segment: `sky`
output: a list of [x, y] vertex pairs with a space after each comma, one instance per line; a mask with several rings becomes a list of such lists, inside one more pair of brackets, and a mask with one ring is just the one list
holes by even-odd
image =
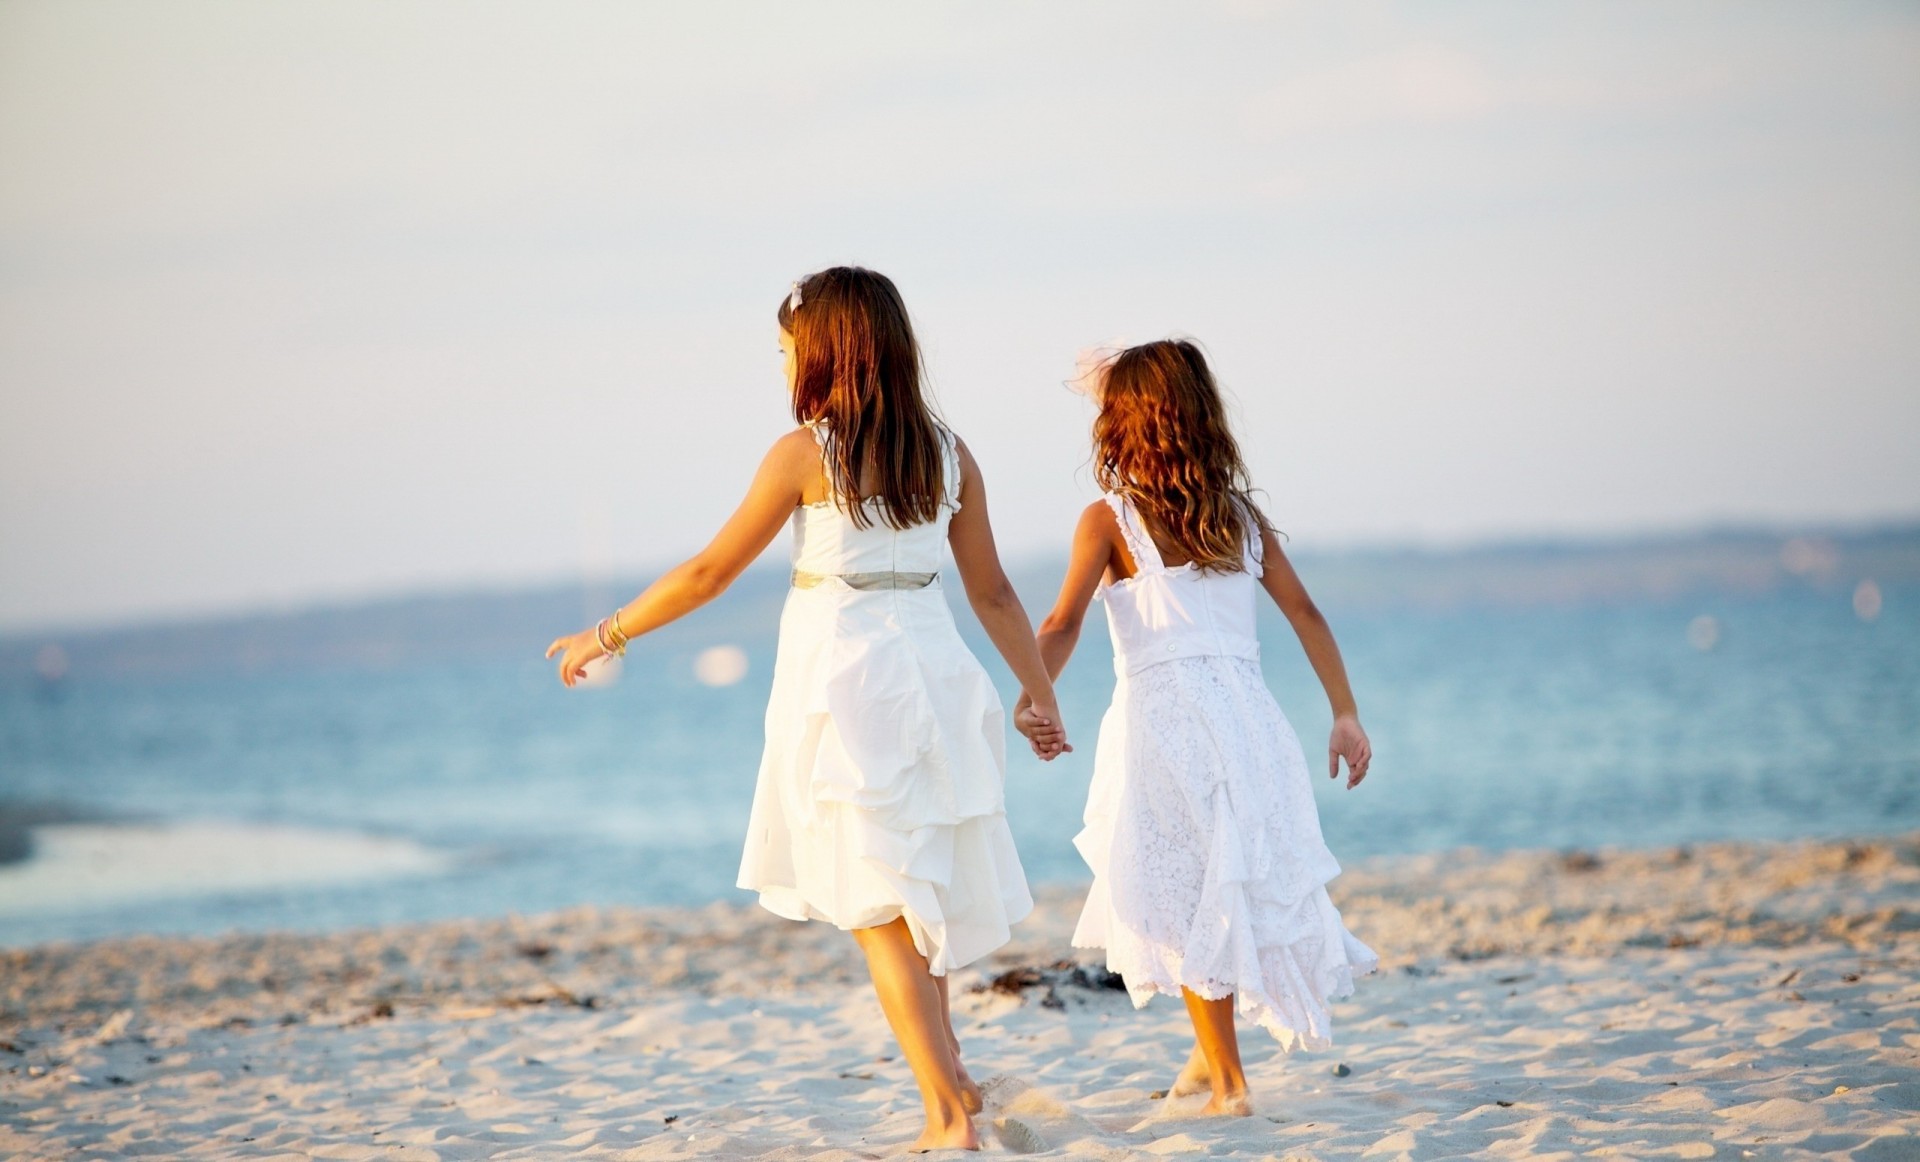
[[555, 4], [13, 1], [0, 6], [0, 632], [650, 571], [698, 550], [739, 500], [765, 447], [790, 426], [772, 316], [791, 279], [831, 264], [857, 262], [892, 275], [914, 313], [940, 407], [980, 460], [1004, 554], [1060, 552], [1093, 488], [1086, 462], [1090, 404], [1063, 388], [1082, 347], [1184, 334], [1202, 341], [1232, 399], [1251, 472], [1299, 550], [1920, 517], [1920, 6], [1894, 3], [1083, 3]]

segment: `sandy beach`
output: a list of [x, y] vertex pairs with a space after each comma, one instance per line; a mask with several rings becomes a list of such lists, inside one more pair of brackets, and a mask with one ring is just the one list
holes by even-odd
[[[956, 978], [956, 1019], [973, 1072], [988, 1083], [987, 1151], [1053, 1158], [1920, 1158], [1920, 835], [1849, 842], [1708, 845], [1664, 851], [1431, 855], [1354, 865], [1333, 887], [1351, 927], [1383, 954], [1383, 970], [1336, 1010], [1336, 1049], [1290, 1056], [1243, 1032], [1258, 1113], [1235, 1121], [1193, 1117], [1200, 1100], [1157, 1097], [1189, 1045], [1183, 1012], [1166, 1000], [1138, 1013], [1095, 972], [1064, 963], [1078, 893], [1051, 889], [1007, 950]], [[747, 905], [688, 910], [593, 910], [336, 934], [127, 939], [0, 952], [0, 1155], [19, 1157], [862, 1159], [899, 1156], [918, 1131], [918, 1104], [847, 936], [821, 926], [786, 923]]]

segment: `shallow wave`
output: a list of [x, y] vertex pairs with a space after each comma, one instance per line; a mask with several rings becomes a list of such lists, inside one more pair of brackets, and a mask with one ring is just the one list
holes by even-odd
[[0, 917], [89, 910], [154, 899], [266, 891], [442, 873], [452, 867], [452, 856], [404, 838], [358, 832], [206, 820], [159, 823], [53, 823], [31, 828], [31, 854], [23, 861], [0, 868]]

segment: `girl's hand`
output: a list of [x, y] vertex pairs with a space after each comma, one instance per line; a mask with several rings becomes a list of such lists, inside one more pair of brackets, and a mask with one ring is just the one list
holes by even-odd
[[1329, 778], [1338, 778], [1341, 759], [1345, 758], [1349, 771], [1347, 789], [1355, 788], [1365, 777], [1372, 758], [1370, 740], [1357, 718], [1350, 714], [1335, 718], [1329, 744]]
[[1037, 706], [1031, 697], [1024, 692], [1016, 704], [1014, 720], [1015, 727], [1029, 742], [1035, 755], [1045, 761], [1050, 761], [1062, 753], [1070, 752], [1072, 748], [1069, 744], [1056, 706], [1050, 703], [1044, 706]]
[[557, 639], [550, 645], [545, 656], [550, 660], [557, 653], [562, 655], [559, 667], [559, 676], [564, 686], [573, 687], [584, 675], [584, 669], [590, 663], [606, 655], [592, 629], [569, 636]]

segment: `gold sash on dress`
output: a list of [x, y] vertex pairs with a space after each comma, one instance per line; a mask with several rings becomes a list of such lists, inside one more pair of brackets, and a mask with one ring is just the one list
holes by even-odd
[[792, 585], [797, 588], [808, 589], [816, 587], [832, 579], [838, 579], [854, 590], [918, 589], [927, 587], [937, 579], [938, 572], [893, 572], [887, 571], [840, 574], [822, 574], [795, 569], [792, 573]]

